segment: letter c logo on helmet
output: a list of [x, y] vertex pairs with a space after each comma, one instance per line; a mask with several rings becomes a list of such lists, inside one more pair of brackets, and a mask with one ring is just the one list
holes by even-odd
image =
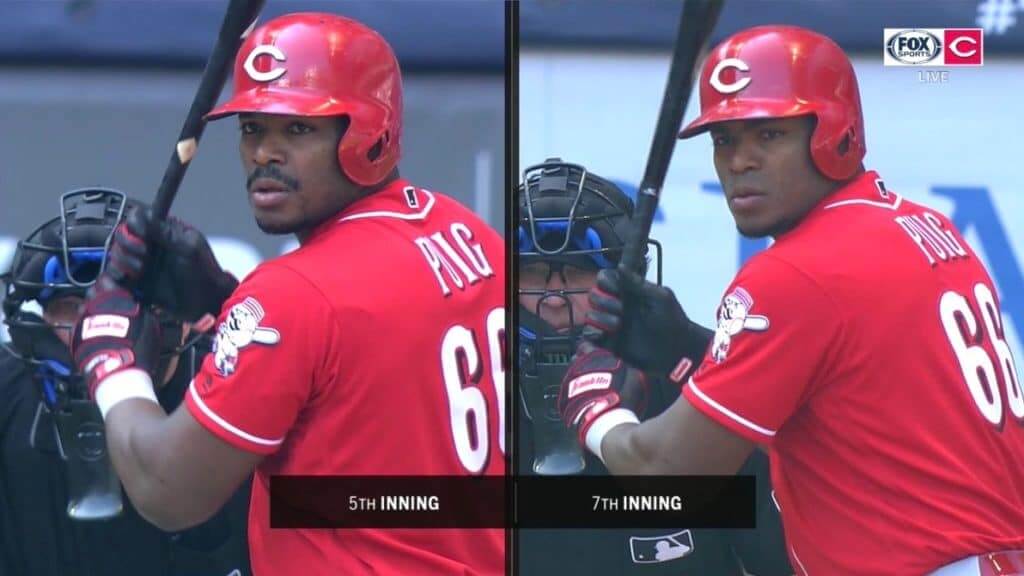
[[258, 82], [269, 82], [277, 79], [286, 73], [286, 68], [282, 67], [278, 68], [274, 68], [266, 72], [256, 71], [255, 64], [255, 59], [261, 55], [268, 55], [275, 60], [279, 62], [286, 62], [286, 56], [280, 49], [273, 45], [259, 45], [252, 50], [244, 61], [243, 68], [250, 78]]
[[710, 83], [719, 93], [726, 94], [730, 94], [738, 92], [747, 86], [751, 81], [749, 75], [729, 84], [724, 83], [721, 78], [722, 73], [727, 69], [735, 69], [744, 72], [749, 72], [750, 68], [748, 64], [739, 58], [727, 58], [718, 62], [712, 71], [710, 77]]

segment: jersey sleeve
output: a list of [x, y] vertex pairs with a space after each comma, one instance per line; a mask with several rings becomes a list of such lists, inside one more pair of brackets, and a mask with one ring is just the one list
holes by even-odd
[[720, 424], [757, 443], [769, 444], [781, 426], [814, 392], [820, 384], [819, 379], [838, 342], [842, 322], [835, 304], [814, 280], [788, 263], [762, 253], [744, 267], [727, 290], [718, 310], [714, 338], [701, 365], [684, 387], [684, 395], [700, 411]]
[[203, 426], [225, 441], [241, 449], [262, 454], [272, 454], [281, 445], [299, 413], [314, 394], [321, 379], [333, 335], [329, 307], [323, 295], [304, 277], [284, 266], [261, 266], [240, 285], [225, 304], [219, 318], [212, 352], [204, 360], [200, 370], [190, 385], [185, 398], [187, 408]]

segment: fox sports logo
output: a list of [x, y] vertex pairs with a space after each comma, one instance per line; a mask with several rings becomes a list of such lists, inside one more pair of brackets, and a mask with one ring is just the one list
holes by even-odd
[[887, 43], [886, 50], [891, 57], [901, 63], [915, 65], [926, 64], [932, 61], [942, 53], [942, 42], [939, 37], [925, 30], [911, 29], [901, 32], [891, 37]]

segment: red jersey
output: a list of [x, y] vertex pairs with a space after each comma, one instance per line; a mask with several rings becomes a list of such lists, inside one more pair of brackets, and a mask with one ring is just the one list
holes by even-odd
[[[503, 239], [476, 215], [448, 197], [400, 181], [354, 203], [322, 226], [297, 250], [259, 265], [240, 285], [221, 312], [215, 353], [208, 356], [186, 395], [190, 413], [215, 435], [238, 448], [267, 455], [256, 469], [250, 510], [249, 531], [253, 570], [258, 575], [301, 573], [309, 576], [346, 574], [447, 575], [502, 574], [504, 569], [504, 531], [500, 529], [401, 530], [397, 529], [271, 530], [269, 523], [269, 480], [272, 475], [504, 475], [504, 409], [505, 267]], [[494, 506], [505, 505], [498, 494]]]
[[898, 576], [921, 574], [970, 555], [1024, 547], [1024, 397], [1006, 340], [996, 290], [982, 263], [946, 217], [887, 190], [877, 174], [870, 171], [825, 199], [797, 226], [743, 266], [724, 296], [712, 347], [683, 392], [693, 405], [722, 425], [769, 448], [774, 488], [796, 574]]

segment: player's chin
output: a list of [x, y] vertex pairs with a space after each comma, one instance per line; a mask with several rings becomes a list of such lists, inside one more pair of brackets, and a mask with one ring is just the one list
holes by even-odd
[[262, 214], [257, 209], [254, 214], [256, 223], [259, 229], [266, 234], [277, 235], [286, 235], [295, 233], [302, 228], [299, 223], [293, 219], [283, 217], [279, 214]]
[[753, 217], [748, 214], [741, 214], [733, 213], [734, 218], [738, 232], [743, 236], [747, 238], [762, 238], [773, 235], [777, 227], [776, 223], [763, 218]]

